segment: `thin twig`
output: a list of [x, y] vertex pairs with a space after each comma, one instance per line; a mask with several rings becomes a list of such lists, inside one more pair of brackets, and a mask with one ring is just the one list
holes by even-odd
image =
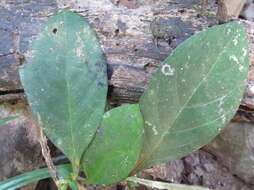
[[201, 0], [201, 9], [202, 11], [206, 10], [207, 0]]
[[45, 135], [43, 134], [43, 130], [41, 126], [40, 129], [40, 137], [39, 142], [41, 146], [42, 152], [42, 154], [48, 167], [53, 180], [56, 182], [60, 180], [59, 179], [57, 176], [57, 171], [55, 166], [54, 165], [51, 157], [49, 148], [47, 144], [47, 139]]
[[33, 126], [30, 128], [33, 129], [31, 133], [33, 135], [34, 139], [38, 140], [38, 141], [40, 144], [42, 152], [42, 154], [45, 160], [47, 166], [49, 170], [50, 174], [56, 185], [58, 185], [60, 181], [58, 177], [57, 176], [57, 172], [56, 168], [53, 163], [50, 153], [50, 150], [47, 144], [47, 139], [43, 132], [42, 124], [41, 119], [39, 114], [37, 114], [37, 120], [31, 115], [33, 115], [29, 107], [28, 107], [25, 112], [25, 113], [30, 120], [29, 121], [29, 125]]
[[16, 61], [15, 65], [17, 66], [21, 66], [24, 65], [25, 59], [24, 55], [21, 53], [20, 48], [20, 39], [21, 41], [20, 33], [18, 29], [19, 28], [15, 28], [15, 31], [14, 29], [12, 36], [13, 34], [13, 47], [14, 53], [13, 51], [14, 57]]

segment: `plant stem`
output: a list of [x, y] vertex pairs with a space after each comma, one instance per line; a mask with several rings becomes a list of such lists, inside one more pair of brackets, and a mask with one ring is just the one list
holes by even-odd
[[47, 139], [45, 135], [44, 135], [41, 126], [40, 128], [40, 140], [39, 140], [41, 147], [43, 156], [49, 169], [50, 173], [52, 177], [52, 178], [55, 182], [59, 180], [57, 176], [57, 172], [50, 155], [49, 147], [47, 145]]
[[207, 188], [195, 186], [193, 186], [178, 184], [172, 184], [163, 182], [155, 181], [144, 179], [139, 178], [135, 177], [129, 177], [125, 180], [132, 182], [148, 186], [154, 188], [162, 189], [173, 190], [210, 190]]

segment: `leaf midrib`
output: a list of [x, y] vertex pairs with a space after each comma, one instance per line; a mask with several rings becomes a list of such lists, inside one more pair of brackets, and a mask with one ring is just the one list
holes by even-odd
[[[73, 127], [73, 124], [72, 111], [70, 103], [70, 95], [69, 88], [70, 90], [69, 86], [70, 86], [68, 81], [67, 78], [67, 73], [66, 64], [67, 64], [66, 61], [64, 65], [65, 75], [65, 82], [66, 90], [67, 102], [68, 118], [68, 124], [70, 127], [71, 137], [72, 151], [73, 149], [72, 154], [73, 152], [71, 160], [75, 163], [73, 163], [75, 168], [76, 168], [76, 165], [74, 155], [78, 154], [77, 153], [77, 151], [74, 145]], [[66, 22], [66, 13], [64, 13], [63, 16], [64, 17], [63, 20], [65, 24]], [[65, 39], [67, 43], [68, 42], [67, 38], [68, 36], [66, 31], [65, 34], [66, 35], [64, 39]], [[65, 53], [64, 58], [65, 56], [65, 60], [66, 60], [66, 56], [69, 54]], [[68, 52], [66, 49], [64, 50]], [[67, 26], [66, 28], [68, 28]]]

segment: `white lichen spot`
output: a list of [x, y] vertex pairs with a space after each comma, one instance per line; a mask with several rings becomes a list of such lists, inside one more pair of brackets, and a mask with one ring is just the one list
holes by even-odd
[[[85, 124], [84, 128], [90, 128], [91, 125], [89, 124]], [[93, 135], [93, 134], [92, 133], [92, 135]]]
[[109, 118], [110, 117], [110, 113], [108, 112], [106, 112], [103, 116], [103, 118]]
[[158, 132], [155, 125], [153, 125], [152, 128], [154, 135], [158, 135]]
[[230, 59], [231, 60], [237, 63], [238, 65], [239, 63], [239, 62], [238, 58], [234, 55], [233, 55], [229, 57]]
[[56, 142], [57, 145], [60, 146], [61, 146], [63, 142], [62, 141], [61, 139], [58, 139]]
[[77, 48], [76, 51], [76, 55], [79, 57], [83, 57], [84, 55], [83, 50], [82, 52], [82, 47], [81, 46]]
[[226, 119], [225, 112], [222, 106], [223, 106], [224, 102], [224, 100], [226, 97], [227, 96], [223, 96], [219, 101], [219, 105], [218, 103], [219, 109], [219, 114], [222, 121], [224, 124], [226, 121]]
[[171, 66], [167, 64], [166, 64], [162, 66], [161, 71], [165, 76], [170, 76], [174, 75], [175, 69], [173, 68], [171, 68]]
[[231, 29], [229, 27], [227, 30], [227, 34], [230, 34], [231, 33]]
[[244, 68], [242, 65], [239, 67], [239, 71], [242, 72], [243, 72]]
[[129, 165], [128, 164], [129, 160], [128, 162], [129, 157], [127, 155], [123, 160], [121, 165], [125, 167]]
[[247, 54], [247, 52], [246, 48], [242, 48], [244, 58]]
[[90, 27], [85, 26], [83, 29], [83, 34], [85, 34], [86, 36], [90, 36], [93, 37], [90, 35], [93, 35], [93, 32], [88, 28]]
[[30, 50], [32, 51], [28, 51], [25, 53], [25, 57], [28, 58], [33, 58], [35, 53], [37, 52], [34, 50]]
[[145, 120], [145, 124], [149, 125], [147, 126], [152, 126], [152, 124], [150, 122], [146, 121]]
[[222, 123], [225, 123], [226, 121], [226, 117], [224, 113], [224, 109], [222, 108], [220, 108], [219, 110], [219, 114], [222, 116], [220, 116]]
[[222, 121], [223, 125], [226, 121], [226, 116], [224, 115], [222, 115], [222, 119], [221, 117]]
[[233, 41], [234, 45], [237, 46], [238, 42], [239, 41], [235, 38]]
[[154, 95], [154, 90], [150, 90], [150, 95]]
[[85, 56], [84, 52], [83, 51], [84, 45], [84, 41], [83, 43], [82, 37], [81, 37], [79, 32], [76, 32], [77, 40], [76, 39], [76, 44], [78, 44], [78, 47], [76, 49], [76, 55], [79, 57]]
[[151, 123], [147, 121], [145, 121], [145, 124], [152, 128], [154, 135], [158, 135], [158, 130], [157, 132], [156, 126]]

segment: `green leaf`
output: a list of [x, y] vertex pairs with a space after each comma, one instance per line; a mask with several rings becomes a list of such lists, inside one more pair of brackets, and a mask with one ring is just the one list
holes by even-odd
[[[50, 177], [50, 173], [48, 168], [44, 168], [42, 169], [34, 170], [34, 171], [22, 174], [8, 179], [8, 180], [0, 182], [0, 189], [3, 190], [14, 190], [21, 187], [33, 182], [48, 178]], [[71, 173], [71, 165], [69, 164], [63, 164], [65, 165], [61, 165], [57, 166], [57, 171], [59, 178], [59, 179], [64, 180], [66, 179], [68, 182], [68, 179]]]
[[70, 186], [71, 190], [79, 190], [78, 183], [75, 181], [71, 181], [67, 184]]
[[127, 181], [129, 181], [140, 184], [145, 185], [149, 187], [160, 189], [175, 190], [211, 190], [209, 189], [204, 187], [194, 186], [178, 184], [164, 183], [166, 182], [153, 181], [145, 179], [143, 179], [135, 177], [129, 177], [128, 176]]
[[49, 19], [49, 20], [32, 44], [29, 52], [27, 64], [24, 68], [20, 70], [20, 77], [34, 115], [45, 130], [46, 134], [55, 145], [64, 152], [64, 153], [71, 161], [77, 173], [82, 154], [88, 146], [94, 135], [103, 115], [105, 106], [107, 91], [107, 82], [106, 63], [101, 49], [95, 33], [88, 23], [84, 19], [78, 15], [69, 11], [64, 11]]
[[105, 113], [103, 119], [101, 126], [98, 131], [94, 140], [84, 156], [84, 160], [83, 164], [87, 179], [86, 183], [91, 184], [105, 184], [107, 185], [116, 183], [126, 178], [135, 165], [137, 161], [142, 147], [143, 135], [143, 121], [142, 116], [140, 112], [139, 105], [126, 105], [111, 110]]
[[4, 125], [8, 122], [17, 118], [18, 117], [8, 117], [0, 119], [0, 127]]
[[180, 158], [210, 142], [219, 132], [224, 125], [233, 117], [238, 107], [243, 94], [248, 68], [248, 44], [244, 25], [238, 22], [230, 22], [232, 23], [213, 27], [203, 32], [198, 33], [182, 44], [167, 58], [152, 78], [149, 85], [140, 100], [140, 107], [145, 123], [145, 135], [144, 144], [140, 159], [133, 173], [156, 164]]

